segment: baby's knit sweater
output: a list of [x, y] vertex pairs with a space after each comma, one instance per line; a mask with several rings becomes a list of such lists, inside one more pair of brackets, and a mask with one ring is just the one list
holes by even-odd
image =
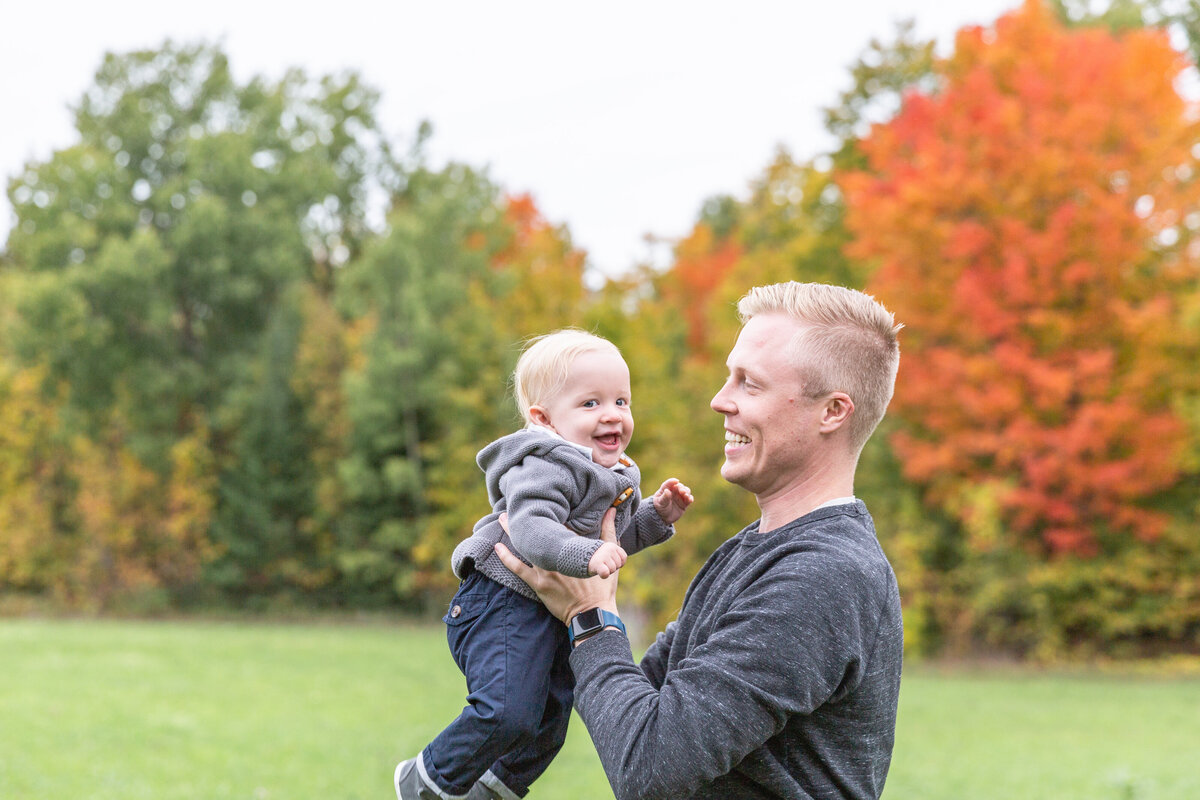
[[[457, 545], [452, 557], [452, 569], [461, 580], [474, 569], [527, 597], [537, 599], [533, 589], [504, 566], [492, 548], [501, 542], [526, 563], [575, 577], [587, 577], [589, 560], [601, 544], [599, 538], [601, 521], [607, 509], [617, 504], [616, 530], [620, 545], [630, 554], [670, 538], [675, 528], [663, 521], [651, 503], [642, 503], [639, 488], [641, 474], [636, 464], [625, 455], [614, 469], [597, 464], [586, 449], [538, 429], [524, 429], [496, 440], [480, 451], [476, 461], [483, 470], [492, 511], [475, 525], [472, 536]], [[503, 531], [497, 518], [506, 511], [511, 537]]]

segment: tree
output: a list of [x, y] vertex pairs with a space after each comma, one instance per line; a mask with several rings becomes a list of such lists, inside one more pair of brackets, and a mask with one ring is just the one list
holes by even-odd
[[898, 24], [895, 39], [889, 42], [873, 38], [863, 53], [851, 67], [852, 86], [840, 94], [838, 103], [824, 109], [825, 127], [839, 141], [833, 159], [839, 168], [863, 167], [862, 157], [857, 148], [857, 143], [868, 135], [871, 125], [889, 120], [899, 111], [905, 94], [912, 91], [931, 93], [938, 89], [938, 74], [935, 68], [935, 41], [914, 38], [915, 23], [910, 20]]
[[226, 58], [217, 47], [164, 45], [160, 50], [108, 56], [75, 111], [79, 142], [42, 164], [31, 164], [8, 187], [18, 221], [8, 241], [11, 269], [25, 279], [12, 284], [17, 324], [8, 332], [23, 363], [46, 362], [50, 381], [66, 380], [72, 403], [102, 421], [119, 394], [131, 402], [125, 414], [144, 439], [158, 437], [156, 459], [161, 462], [180, 421], [197, 406], [211, 411], [242, 378], [275, 303], [289, 284], [306, 280], [329, 290], [332, 268], [353, 256], [366, 232], [364, 203], [371, 182], [383, 173], [372, 111], [377, 97], [353, 75], [312, 81], [294, 70], [274, 85], [258, 78], [241, 87], [233, 82]]
[[[428, 450], [443, 430], [439, 407], [448, 400], [459, 361], [455, 323], [461, 321], [471, 279], [488, 273], [487, 242], [494, 242], [500, 218], [496, 211], [498, 192], [484, 177], [462, 166], [452, 165], [438, 172], [421, 167], [412, 170], [388, 217], [390, 231], [347, 267], [338, 280], [338, 300], [345, 315], [366, 325], [359, 365], [344, 378], [351, 438], [345, 456], [338, 464], [340, 479], [349, 492], [349, 504], [337, 547], [339, 568], [351, 597], [370, 603], [392, 602], [397, 596], [411, 604], [418, 600], [412, 549], [421, 541], [429, 513], [427, 464], [435, 458]], [[485, 324], [479, 319], [467, 321], [470, 326]]]
[[1191, 240], [1196, 204], [1194, 113], [1173, 86], [1185, 63], [1158, 31], [1065, 30], [1035, 1], [985, 29], [960, 31], [954, 56], [943, 66], [943, 89], [935, 95], [910, 94], [899, 114], [860, 143], [869, 169], [844, 177], [849, 227], [857, 238], [851, 253], [879, 264], [870, 287], [906, 325], [904, 363], [893, 408], [901, 423], [892, 438], [907, 475], [964, 523], [974, 553], [992, 553], [997, 589], [1031, 556], [1117, 554], [1134, 542], [1154, 542], [1171, 524], [1165, 500], [1184, 477], [1187, 427], [1175, 395], [1196, 396], [1188, 365], [1195, 358], [1197, 273]]
[[70, 452], [64, 440], [60, 409], [62, 399], [42, 393], [43, 375], [36, 369], [13, 371], [0, 362], [0, 591], [34, 595], [48, 592], [59, 584], [64, 570], [63, 543], [57, 538], [48, 534], [63, 527], [65, 518], [69, 518], [72, 493], [69, 474]]
[[237, 418], [227, 426], [233, 431], [229, 462], [219, 480], [220, 509], [213, 528], [213, 539], [224, 548], [221, 559], [212, 569], [212, 577], [235, 595], [266, 595], [319, 589], [331, 579], [327, 537], [316, 527], [318, 475], [312, 453], [317, 430], [293, 379], [304, 318], [302, 304], [308, 292], [299, 285], [277, 304], [262, 340], [260, 353], [254, 364], [253, 376], [232, 395], [225, 412]]
[[447, 567], [451, 549], [489, 509], [475, 454], [484, 444], [519, 425], [507, 385], [523, 338], [581, 321], [583, 254], [574, 249], [566, 232], [547, 223], [529, 197], [504, 198], [485, 175], [457, 164], [435, 171], [420, 163], [409, 169], [406, 185], [394, 200], [387, 235], [346, 268], [337, 285], [340, 308], [361, 336], [344, 382], [349, 436], [338, 470], [347, 508], [338, 530], [337, 559], [347, 594], [374, 603], [396, 601], [418, 608], [429, 593], [449, 588], [454, 580]]
[[[312, 294], [327, 306], [337, 270], [356, 256], [369, 236], [365, 206], [371, 188], [400, 180], [396, 166], [373, 118], [377, 95], [352, 73], [313, 80], [295, 69], [274, 83], [260, 78], [238, 85], [219, 47], [167, 45], [157, 50], [108, 56], [74, 111], [79, 143], [27, 168], [8, 187], [19, 220], [8, 241], [0, 317], [9, 357], [17, 368], [41, 375], [49, 392], [62, 390], [67, 427], [57, 440], [93, 467], [112, 458], [113, 474], [80, 473], [66, 502], [86, 513], [57, 520], [51, 536], [88, 538], [100, 564], [126, 564], [128, 581], [81, 566], [76, 582], [103, 598], [129, 583], [173, 589], [211, 559], [218, 549], [195, 538], [194, 522], [215, 520], [222, 557], [208, 577], [237, 596], [298, 586], [308, 589], [329, 582], [328, 528], [318, 529], [310, 412], [291, 380], [303, 331], [302, 297]], [[160, 534], [201, 556], [185, 568], [163, 565], [147, 514], [162, 513]], [[188, 487], [176, 485], [182, 443], [194, 440], [187, 459], [198, 472]], [[165, 506], [169, 496], [193, 513]], [[217, 491], [206, 500], [194, 491]]]
[[73, 443], [70, 473], [76, 487], [73, 508], [76, 528], [47, 532], [68, 547], [63, 579], [54, 589], [69, 606], [93, 610], [125, 608], [142, 612], [163, 610], [170, 607], [178, 594], [196, 589], [203, 568], [218, 552], [209, 537], [214, 474], [203, 428], [187, 432], [169, 449], [169, 471], [164, 477], [142, 463], [125, 443], [127, 433], [120, 419], [115, 417], [97, 441], [78, 437]]

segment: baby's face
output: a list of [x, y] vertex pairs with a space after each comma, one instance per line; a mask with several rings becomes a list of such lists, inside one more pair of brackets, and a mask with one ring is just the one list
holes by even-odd
[[606, 352], [587, 352], [577, 357], [569, 369], [568, 378], [561, 391], [548, 403], [538, 406], [548, 419], [543, 423], [568, 441], [590, 448], [595, 461], [605, 467], [613, 467], [630, 442], [634, 426], [630, 403], [631, 394], [629, 369], [621, 356]]

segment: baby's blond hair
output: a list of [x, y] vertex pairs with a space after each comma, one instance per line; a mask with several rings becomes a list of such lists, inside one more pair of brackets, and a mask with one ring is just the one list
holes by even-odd
[[571, 365], [578, 356], [590, 352], [609, 352], [621, 358], [620, 350], [611, 342], [601, 337], [576, 328], [564, 328], [529, 340], [518, 361], [513, 376], [514, 394], [522, 420], [528, 425], [530, 408], [535, 405], [545, 405], [562, 389], [568, 378]]

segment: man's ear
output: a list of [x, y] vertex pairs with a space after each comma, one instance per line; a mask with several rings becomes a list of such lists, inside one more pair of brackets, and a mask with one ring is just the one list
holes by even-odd
[[551, 422], [550, 417], [547, 411], [543, 406], [537, 405], [533, 405], [529, 408], [528, 415], [529, 421], [537, 425], [549, 428], [553, 430], [553, 426]]
[[855, 408], [853, 401], [847, 394], [839, 392], [833, 392], [824, 402], [820, 433], [831, 433], [846, 424], [854, 412]]

